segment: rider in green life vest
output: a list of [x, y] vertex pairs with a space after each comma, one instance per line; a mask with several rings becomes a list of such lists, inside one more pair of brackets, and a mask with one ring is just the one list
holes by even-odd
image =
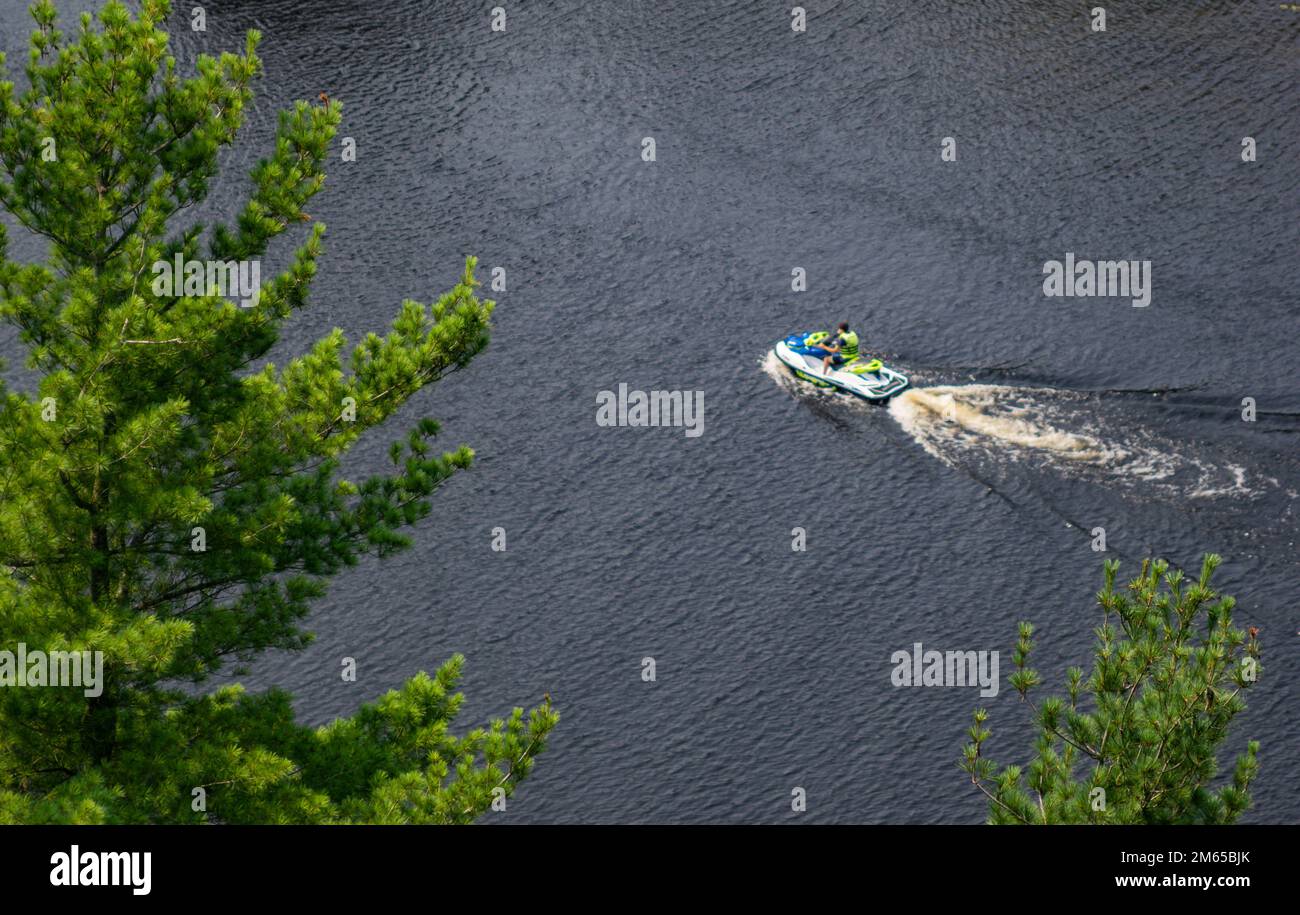
[[830, 373], [832, 364], [838, 367], [852, 362], [857, 359], [859, 352], [859, 339], [856, 333], [850, 331], [848, 322], [841, 322], [838, 326], [838, 332], [817, 345], [827, 354], [823, 360], [823, 370], [826, 375]]

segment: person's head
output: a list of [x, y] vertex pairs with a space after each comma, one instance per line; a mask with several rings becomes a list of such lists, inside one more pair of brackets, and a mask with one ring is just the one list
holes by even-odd
[[842, 321], [838, 326], [838, 330], [841, 332], [848, 332], [850, 329], [849, 323], [846, 321]]

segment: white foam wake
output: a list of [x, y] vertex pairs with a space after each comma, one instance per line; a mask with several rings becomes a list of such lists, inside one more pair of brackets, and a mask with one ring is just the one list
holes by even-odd
[[1229, 461], [1214, 462], [1192, 454], [1186, 444], [1164, 440], [1118, 415], [1103, 415], [1096, 397], [1055, 389], [973, 384], [912, 389], [893, 399], [889, 411], [903, 429], [930, 454], [951, 464], [966, 459], [998, 462], [1029, 461], [1054, 468], [1064, 475], [1090, 477], [1113, 485], [1134, 484], [1191, 498], [1212, 498], [1253, 494], [1245, 467]]
[[893, 399], [890, 405], [891, 414], [907, 432], [933, 455], [945, 460], [954, 448], [1003, 447], [1044, 452], [1066, 460], [1103, 463], [1116, 457], [1114, 450], [1096, 438], [1055, 428], [1028, 402], [1032, 394], [1049, 395], [1053, 392], [991, 385], [970, 385], [911, 389]]

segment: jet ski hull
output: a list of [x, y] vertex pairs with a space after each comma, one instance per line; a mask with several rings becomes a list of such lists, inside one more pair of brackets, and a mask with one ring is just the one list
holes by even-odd
[[819, 387], [839, 390], [868, 401], [882, 402], [906, 389], [909, 384], [908, 378], [895, 370], [882, 366], [874, 372], [863, 371], [869, 360], [860, 359], [849, 366], [834, 368], [829, 373], [823, 372], [822, 363], [825, 353], [810, 344], [826, 336], [820, 333], [802, 333], [792, 335], [776, 344], [773, 351], [777, 358], [795, 377]]

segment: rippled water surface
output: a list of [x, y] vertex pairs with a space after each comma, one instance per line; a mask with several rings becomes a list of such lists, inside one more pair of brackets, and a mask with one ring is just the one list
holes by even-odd
[[[1266, 672], [1233, 730], [1232, 752], [1253, 736], [1263, 743], [1253, 822], [1300, 821], [1296, 744], [1298, 443], [1296, 213], [1300, 15], [1272, 3], [1115, 5], [1105, 34], [1092, 34], [1082, 5], [1015, 1], [812, 3], [807, 33], [794, 35], [782, 6], [742, 2], [509, 3], [507, 32], [490, 32], [487, 5], [461, 2], [207, 2], [207, 32], [188, 31], [188, 13], [172, 16], [178, 57], [237, 49], [247, 28], [264, 32], [261, 92], [204, 216], [233, 213], [282, 107], [324, 91], [345, 102], [343, 135], [357, 138], [358, 161], [335, 164], [310, 213], [330, 227], [312, 308], [294, 318], [273, 358], [281, 363], [336, 325], [354, 337], [383, 328], [405, 296], [429, 300], [454, 282], [466, 253], [507, 271], [492, 345], [468, 370], [425, 392], [351, 455], [349, 473], [381, 469], [388, 444], [419, 414], [444, 420], [446, 444], [471, 443], [480, 459], [440, 493], [410, 552], [342, 574], [310, 620], [318, 641], [304, 653], [261, 658], [242, 681], [291, 689], [306, 720], [324, 723], [460, 650], [468, 657], [464, 727], [550, 692], [564, 717], [550, 750], [504, 816], [516, 822], [763, 822], [789, 819], [792, 786], [808, 789], [807, 821], [979, 823], [985, 806], [955, 766], [973, 707], [989, 707], [992, 756], [1025, 761], [1032, 733], [1013, 691], [892, 688], [890, 655], [919, 641], [934, 649], [1011, 649], [1017, 619], [1038, 625], [1040, 671], [1055, 685], [1069, 664], [1088, 664], [1101, 570], [1089, 531], [1104, 526], [1110, 555], [1133, 563], [1152, 550], [1186, 566], [1211, 549], [1226, 556], [1219, 582], [1239, 599], [1239, 623], [1260, 627]], [[886, 408], [804, 391], [764, 364], [774, 339], [849, 318], [869, 350], [910, 374], [916, 388]], [[1153, 301], [1043, 297], [1041, 266], [1064, 256], [1152, 261]], [[704, 390], [706, 433], [596, 426], [595, 394], [618, 388]], [[0, 9], [2, 47], [20, 62], [29, 25], [18, 3]], [[18, 384], [22, 353], [8, 331], [0, 344]], [[339, 683], [341, 656], [358, 658], [360, 682]], [[1240, 161], [1241, 137], [1257, 139], [1258, 162]], [[957, 139], [958, 162], [940, 161], [939, 141]], [[641, 658], [657, 659], [657, 683], [641, 682]], [[492, 527], [507, 529], [507, 552], [489, 550]], [[790, 551], [794, 526], [807, 528], [808, 552]], [[807, 269], [808, 291], [791, 293], [792, 268]], [[657, 162], [640, 160], [644, 136], [656, 138]], [[1240, 420], [1245, 396], [1257, 400], [1258, 422]], [[14, 253], [36, 258], [41, 246], [19, 237]]]

